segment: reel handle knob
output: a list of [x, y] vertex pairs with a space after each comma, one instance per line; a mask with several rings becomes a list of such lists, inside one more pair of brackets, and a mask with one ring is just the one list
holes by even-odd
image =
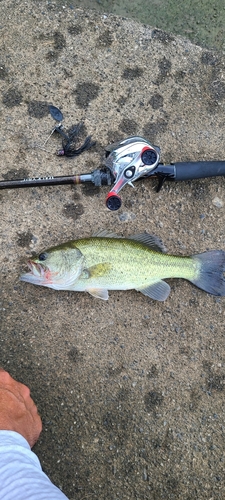
[[109, 210], [114, 211], [118, 210], [121, 207], [122, 203], [120, 196], [114, 191], [113, 190], [109, 192], [106, 198], [106, 205]]

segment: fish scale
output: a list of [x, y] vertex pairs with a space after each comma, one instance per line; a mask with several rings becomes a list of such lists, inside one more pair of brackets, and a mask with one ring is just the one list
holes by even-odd
[[[146, 282], [173, 277], [184, 278], [189, 279], [194, 278], [198, 269], [198, 263], [189, 257], [180, 257], [154, 252], [149, 247], [129, 239], [119, 239], [117, 243], [114, 238], [114, 240], [104, 238], [96, 238], [92, 239], [84, 239], [76, 242], [76, 246], [85, 257], [85, 264], [88, 268], [99, 263], [104, 262], [110, 263], [111, 267], [108, 272], [101, 276], [102, 282], [106, 283], [108, 279], [113, 280], [108, 284], [108, 288], [112, 288], [114, 284], [125, 286], [127, 285], [127, 280], [134, 285], [139, 286], [146, 284]], [[96, 270], [94, 279], [101, 279]], [[90, 251], [90, 246], [96, 250]]]

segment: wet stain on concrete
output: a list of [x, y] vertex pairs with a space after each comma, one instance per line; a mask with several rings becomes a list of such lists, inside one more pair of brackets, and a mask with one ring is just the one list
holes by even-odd
[[84, 212], [84, 208], [82, 204], [81, 203], [74, 205], [76, 204], [71, 203], [71, 204], [64, 205], [64, 207], [62, 213], [65, 217], [70, 218], [74, 219], [72, 220], [77, 220]]
[[184, 83], [185, 78], [187, 77], [187, 73], [185, 71], [181, 70], [177, 71], [174, 75], [174, 79], [176, 83], [181, 84], [183, 85]]
[[201, 402], [201, 396], [200, 391], [196, 388], [195, 388], [191, 390], [190, 395], [190, 400], [189, 409], [192, 411], [196, 411], [198, 409], [199, 405]]
[[218, 102], [219, 101], [223, 100], [225, 97], [225, 83], [224, 83], [218, 79], [210, 83], [209, 87], [210, 95], [211, 93], [211, 98]]
[[160, 118], [158, 120], [154, 122], [150, 121], [144, 126], [143, 132], [144, 136], [150, 139], [150, 141], [154, 141], [159, 133], [160, 134], [161, 134], [165, 132], [167, 128], [168, 124], [169, 123], [165, 120]]
[[109, 31], [111, 30], [105, 30], [99, 37], [97, 41], [97, 48], [101, 47], [110, 47], [113, 42], [113, 37], [111, 32]]
[[119, 108], [120, 108], [125, 105], [126, 101], [127, 101], [127, 97], [123, 96], [121, 97], [120, 97], [118, 101], [117, 100], [118, 104]]
[[130, 424], [132, 421], [132, 413], [128, 408], [126, 403], [130, 398], [130, 393], [127, 389], [122, 389], [116, 396], [113, 402], [108, 404], [108, 408], [102, 417], [102, 421], [103, 427], [109, 434], [111, 441], [115, 441], [117, 446], [122, 446], [126, 443], [129, 438], [131, 431], [132, 427]]
[[124, 118], [121, 122], [119, 126], [120, 128], [125, 134], [130, 135], [134, 135], [137, 133], [138, 125], [134, 120], [132, 120]]
[[76, 103], [79, 108], [86, 108], [90, 102], [98, 97], [99, 91], [100, 86], [90, 82], [82, 82], [78, 83], [76, 88], [73, 92], [72, 94], [76, 96]]
[[76, 24], [71, 24], [68, 28], [68, 33], [73, 36], [76, 36], [82, 33], [83, 32], [83, 28], [80, 25]]
[[224, 390], [225, 388], [225, 373], [217, 373], [214, 371], [211, 363], [205, 360], [203, 363], [203, 368], [206, 373], [206, 388], [209, 393], [213, 390], [220, 392]]
[[59, 52], [51, 50], [47, 52], [46, 58], [47, 62], [53, 62], [57, 60], [59, 55]]
[[149, 101], [149, 103], [154, 110], [158, 109], [162, 107], [163, 107], [163, 96], [161, 94], [155, 93], [151, 98]]
[[163, 399], [162, 393], [155, 391], [151, 391], [146, 394], [145, 393], [144, 399], [145, 409], [149, 412], [150, 412], [156, 409], [154, 408], [157, 407], [161, 405], [163, 401], [164, 397]]
[[12, 169], [7, 172], [8, 173], [2, 174], [3, 179], [5, 180], [24, 179], [28, 177], [29, 177], [29, 172], [28, 170], [24, 168], [21, 168], [17, 170]]
[[72, 78], [73, 76], [73, 72], [67, 69], [68, 68], [63, 68], [63, 71], [66, 78]]
[[125, 368], [124, 364], [120, 364], [117, 366], [109, 366], [106, 377], [114, 377], [119, 375], [123, 372]]
[[204, 96], [205, 105], [207, 110], [210, 114], [214, 114], [218, 112], [218, 107], [225, 98], [225, 84], [223, 80], [222, 73], [223, 61], [217, 62], [211, 64], [211, 59], [208, 64], [205, 63], [203, 68], [204, 76], [203, 78], [202, 71], [199, 71], [198, 76], [198, 86], [201, 91], [201, 96]]
[[99, 195], [100, 191], [100, 187], [90, 183], [91, 184], [86, 184], [82, 186], [82, 194], [85, 196], [90, 197], [94, 196]]
[[32, 241], [33, 237], [33, 234], [32, 234], [29, 229], [27, 232], [17, 233], [18, 234], [17, 245], [21, 247], [25, 247], [29, 246]]
[[158, 370], [156, 365], [152, 365], [152, 366], [149, 370], [147, 376], [147, 378], [151, 379], [152, 378], [157, 378], [158, 374]]
[[48, 105], [46, 102], [42, 101], [37, 101], [33, 100], [28, 103], [28, 114], [33, 117], [40, 119], [48, 115], [49, 114], [49, 110]]
[[108, 133], [108, 144], [111, 144], [121, 141], [121, 133], [118, 132], [118, 130], [109, 130]]
[[223, 373], [220, 375], [213, 372], [211, 372], [207, 383], [209, 392], [210, 391], [213, 390], [219, 391], [223, 391], [225, 387], [225, 374]]
[[172, 103], [177, 103], [175, 102], [179, 100], [179, 98], [180, 94], [178, 90], [176, 88], [172, 93], [170, 99]]
[[201, 62], [203, 65], [212, 66], [216, 65], [217, 64], [219, 60], [218, 55], [217, 53], [209, 51], [206, 51], [202, 53], [201, 58]]
[[76, 364], [78, 362], [82, 360], [83, 356], [75, 346], [74, 346], [69, 350], [68, 355], [68, 357], [72, 362]]
[[173, 493], [177, 490], [179, 485], [179, 481], [171, 475], [171, 476], [166, 482], [166, 486], [165, 491], [167, 491], [171, 493]]
[[122, 73], [122, 78], [126, 80], [131, 80], [131, 81], [142, 76], [144, 72], [142, 68], [137, 66], [135, 68], [127, 67], [124, 70], [123, 75]]
[[165, 57], [164, 57], [158, 62], [158, 66], [161, 76], [162, 77], [166, 77], [170, 73], [171, 67], [171, 62]]
[[61, 32], [57, 31], [56, 31], [53, 36], [54, 42], [54, 48], [56, 51], [60, 51], [64, 48], [66, 47], [66, 40], [64, 36]]
[[156, 39], [160, 41], [164, 44], [168, 44], [168, 43], [173, 41], [174, 40], [175, 40], [173, 36], [166, 32], [162, 30], [156, 29], [155, 28], [152, 32], [152, 38]]
[[193, 184], [193, 197], [199, 200], [200, 201], [204, 201], [208, 199], [209, 194], [209, 190], [210, 188], [208, 183], [209, 182], [198, 179]]
[[52, 62], [58, 59], [60, 53], [62, 49], [66, 47], [66, 40], [64, 36], [61, 32], [57, 31], [53, 34], [53, 49], [52, 49], [47, 53], [46, 58], [47, 61]]
[[5, 64], [1, 64], [0, 62], [0, 79], [3, 80], [7, 77], [8, 73], [8, 71], [6, 67], [5, 68]]
[[73, 199], [77, 201], [80, 199], [80, 195], [76, 189], [75, 187], [73, 195]]
[[7, 92], [3, 94], [3, 98], [2, 101], [5, 106], [9, 108], [12, 108], [16, 106], [19, 106], [23, 99], [23, 95], [22, 94], [17, 88], [12, 87], [10, 88], [9, 88]]

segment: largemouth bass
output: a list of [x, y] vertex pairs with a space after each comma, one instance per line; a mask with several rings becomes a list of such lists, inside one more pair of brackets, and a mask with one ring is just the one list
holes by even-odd
[[163, 245], [157, 237], [145, 233], [125, 238], [120, 237], [105, 230], [92, 237], [70, 241], [42, 252], [39, 256], [28, 261], [30, 272], [22, 275], [19, 280], [60, 290], [86, 291], [95, 297], [108, 300], [108, 290], [123, 290], [134, 289], [156, 300], [163, 301], [169, 296], [170, 286], [163, 280], [167, 278], [183, 278], [209, 293], [220, 296], [225, 296], [225, 280], [224, 276], [225, 262], [225, 252], [221, 250], [215, 250], [192, 256], [176, 256], [163, 253]]

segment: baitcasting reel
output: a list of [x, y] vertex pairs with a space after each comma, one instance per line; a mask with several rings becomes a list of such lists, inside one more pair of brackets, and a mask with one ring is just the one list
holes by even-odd
[[106, 147], [106, 155], [105, 166], [110, 170], [113, 177], [115, 179], [114, 186], [107, 195], [106, 202], [107, 208], [114, 211], [119, 209], [121, 205], [121, 199], [118, 193], [127, 183], [133, 187], [133, 182], [139, 178], [147, 175], [158, 166], [160, 158], [160, 148], [152, 145], [145, 139], [138, 136], [134, 136], [110, 145]]

